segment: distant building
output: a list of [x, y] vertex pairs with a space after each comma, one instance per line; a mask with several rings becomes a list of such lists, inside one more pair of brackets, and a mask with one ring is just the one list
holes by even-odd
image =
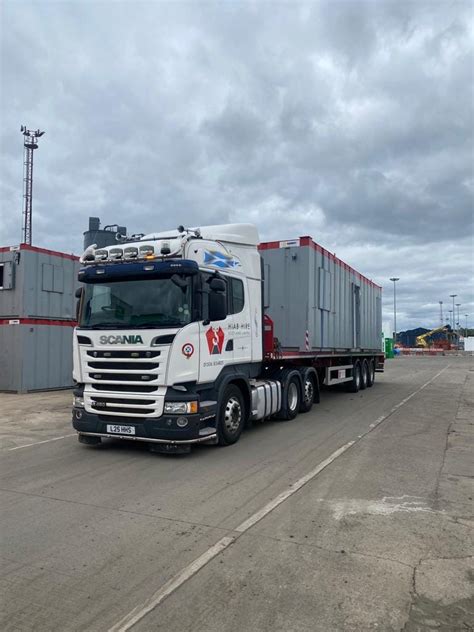
[[107, 225], [100, 229], [100, 219], [97, 217], [89, 217], [89, 226], [88, 230], [84, 232], [84, 250], [91, 245], [95, 243], [98, 248], [102, 248], [117, 244], [121, 236], [126, 236], [127, 232], [127, 227], [116, 225]]

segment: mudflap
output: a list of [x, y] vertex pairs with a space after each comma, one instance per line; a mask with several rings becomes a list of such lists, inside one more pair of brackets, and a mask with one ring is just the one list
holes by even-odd
[[189, 444], [158, 443], [150, 443], [149, 448], [150, 452], [164, 454], [189, 454], [191, 451], [191, 445]]

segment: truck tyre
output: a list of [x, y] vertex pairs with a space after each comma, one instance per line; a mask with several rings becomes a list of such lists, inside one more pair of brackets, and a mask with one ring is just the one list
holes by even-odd
[[79, 443], [91, 446], [97, 446], [101, 444], [101, 437], [97, 437], [86, 435], [80, 434], [79, 433], [78, 438]]
[[302, 376], [302, 395], [299, 410], [300, 413], [309, 412], [314, 404], [312, 403], [319, 401], [319, 393], [317, 373], [312, 369], [306, 369], [301, 372]]
[[363, 390], [367, 388], [368, 384], [368, 372], [369, 372], [367, 360], [363, 360], [361, 363], [361, 375], [360, 390]]
[[371, 359], [368, 364], [368, 378], [367, 385], [368, 387], [372, 387], [375, 381], [375, 363], [373, 359]]
[[359, 362], [360, 361], [356, 361], [353, 366], [353, 376], [351, 381], [347, 383], [346, 391], [356, 393], [360, 390], [361, 382], [361, 366]]
[[223, 394], [218, 416], [217, 425], [218, 445], [224, 446], [236, 443], [240, 437], [244, 427], [246, 419], [246, 414], [244, 400], [240, 389], [235, 384], [230, 384], [225, 387]]
[[282, 381], [282, 406], [280, 411], [277, 415], [277, 418], [281, 420], [288, 421], [294, 419], [299, 412], [301, 399], [301, 378], [300, 373], [296, 370], [290, 370], [284, 377]]

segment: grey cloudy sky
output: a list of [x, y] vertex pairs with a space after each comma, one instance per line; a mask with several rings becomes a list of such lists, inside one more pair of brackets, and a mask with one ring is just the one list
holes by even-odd
[[132, 232], [149, 232], [177, 226], [244, 221], [256, 222], [263, 240], [309, 235], [384, 287], [385, 319], [392, 313], [391, 276], [399, 276], [399, 328], [437, 325], [440, 299], [447, 305], [454, 291], [474, 326], [473, 273], [473, 4], [467, 1], [285, 2], [101, 2], [91, 1], [33, 2], [3, 0], [1, 7], [1, 204], [0, 245], [18, 244], [21, 236], [22, 176], [22, 143], [19, 124], [47, 130], [35, 155], [33, 244], [79, 254], [89, 215], [99, 215], [104, 223], [126, 224]]

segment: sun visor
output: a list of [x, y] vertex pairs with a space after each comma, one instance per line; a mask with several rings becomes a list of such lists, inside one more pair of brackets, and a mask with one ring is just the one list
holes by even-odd
[[176, 261], [164, 261], [160, 262], [156, 261], [147, 261], [128, 263], [90, 265], [81, 269], [78, 274], [78, 280], [83, 283], [104, 283], [109, 282], [163, 278], [178, 274], [191, 276], [197, 274], [199, 270], [197, 262], [190, 260], [180, 260]]

